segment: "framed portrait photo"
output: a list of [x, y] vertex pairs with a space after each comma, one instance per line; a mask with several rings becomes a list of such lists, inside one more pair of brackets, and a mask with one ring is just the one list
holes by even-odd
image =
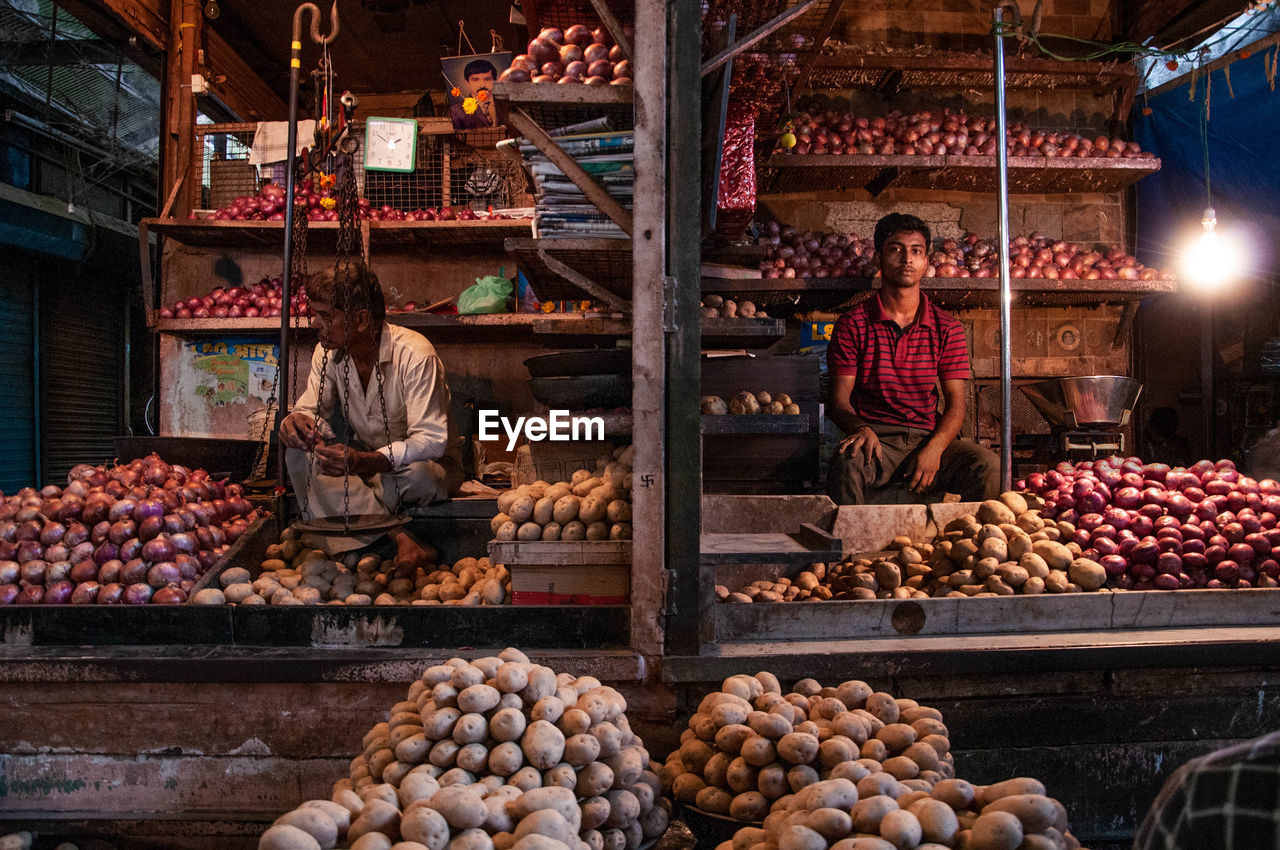
[[497, 113], [492, 95], [493, 86], [501, 73], [510, 66], [513, 56], [510, 51], [442, 58], [442, 69], [446, 82], [450, 117], [455, 130], [472, 130], [494, 127], [497, 123]]

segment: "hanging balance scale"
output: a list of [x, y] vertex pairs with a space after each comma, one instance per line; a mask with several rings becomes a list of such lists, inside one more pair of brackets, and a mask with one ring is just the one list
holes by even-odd
[[[344, 305], [343, 319], [348, 330], [355, 328], [360, 309], [372, 312], [371, 293], [359, 272], [366, 262], [358, 217], [359, 195], [355, 173], [355, 155], [361, 144], [350, 132], [356, 100], [348, 93], [334, 99], [334, 75], [327, 47], [339, 33], [336, 1], [331, 12], [332, 31], [326, 36], [319, 35], [319, 9], [312, 2], [299, 5], [293, 21], [288, 155], [286, 196], [296, 201], [286, 206], [285, 255], [283, 282], [279, 380], [281, 371], [288, 372], [290, 356], [290, 285], [295, 274], [305, 280], [308, 209], [304, 203], [299, 210], [295, 190], [297, 178], [306, 179], [327, 162], [336, 180], [335, 209], [339, 226], [334, 271], [335, 286], [343, 288], [334, 294]], [[350, 513], [351, 455], [344, 454], [342, 514], [327, 516], [308, 516], [312, 486], [315, 480], [315, 447], [308, 451], [306, 480], [300, 498], [301, 518], [290, 525], [299, 532], [325, 536], [357, 536], [381, 534], [408, 523], [408, 517], [401, 514], [401, 496], [394, 455], [390, 456], [395, 504], [391, 513], [355, 514]], [[311, 13], [311, 38], [324, 48], [318, 81], [316, 145], [299, 160], [296, 155], [297, 101], [302, 16]], [[344, 433], [338, 443], [348, 445], [354, 435], [350, 413], [351, 353], [338, 349], [332, 363], [341, 365], [341, 377], [330, 377], [330, 349], [323, 349], [317, 398], [317, 416], [323, 408], [327, 384], [333, 380], [334, 407], [340, 406]], [[390, 425], [386, 407], [383, 366], [375, 355], [374, 370], [386, 446], [391, 446]], [[373, 352], [379, 351], [381, 327], [369, 327]], [[280, 461], [280, 481], [287, 480], [283, 450]], [[278, 407], [281, 421], [286, 414], [287, 396]]]

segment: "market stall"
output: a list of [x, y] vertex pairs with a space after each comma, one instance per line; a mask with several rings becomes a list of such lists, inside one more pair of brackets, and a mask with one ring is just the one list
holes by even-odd
[[[544, 839], [618, 850], [678, 840], [667, 820], [688, 824], [701, 845], [732, 839], [737, 850], [780, 839], [768, 810], [782, 797], [807, 848], [873, 832], [901, 847], [979, 839], [993, 846], [1122, 846], [1172, 766], [1207, 749], [1272, 729], [1280, 706], [1267, 688], [1280, 635], [1280, 484], [1221, 459], [1178, 466], [1146, 451], [1139, 392], [1152, 350], [1134, 331], [1145, 305], [1182, 296], [1175, 273], [1136, 258], [1129, 188], [1162, 166], [1125, 132], [1138, 80], [1133, 65], [1010, 56], [1006, 73], [992, 74], [990, 20], [938, 6], [906, 26], [841, 3], [541, 3], [525, 0], [515, 53], [486, 94], [499, 127], [460, 130], [451, 118], [415, 115], [424, 91], [396, 92], [393, 67], [368, 51], [389, 20], [363, 8], [316, 15], [341, 86], [319, 73], [316, 88], [332, 96], [328, 125], [367, 146], [380, 122], [395, 124], [414, 148], [407, 168], [300, 154], [293, 205], [288, 165], [250, 164], [257, 123], [196, 124], [187, 75], [218, 27], [190, 2], [172, 3], [171, 135], [163, 211], [140, 226], [145, 301], [156, 341], [159, 430], [168, 438], [245, 442], [262, 450], [235, 480], [171, 454], [86, 458], [67, 480], [34, 482], [0, 507], [0, 675], [9, 722], [0, 738], [7, 825], [163, 846], [388, 847], [397, 837], [431, 846], [541, 846]], [[355, 257], [368, 261], [387, 296], [387, 326], [421, 331], [446, 363], [455, 419], [470, 451], [470, 492], [389, 515], [431, 550], [407, 568], [385, 546], [330, 554], [298, 522], [307, 496], [281, 488], [275, 420], [300, 398], [316, 341], [304, 275]], [[984, 503], [837, 505], [821, 492], [832, 445], [824, 349], [839, 314], [882, 290], [871, 232], [887, 211], [913, 212], [934, 228], [922, 288], [963, 326], [971, 368], [964, 433], [1008, 456], [1009, 488]], [[602, 434], [568, 443], [480, 440], [479, 409], [548, 427], [557, 409], [602, 416]], [[322, 53], [308, 33], [287, 52], [287, 14], [268, 8], [228, 16], [279, 60]], [[484, 289], [499, 271], [522, 285], [492, 313], [451, 312], [474, 282]], [[1009, 87], [1007, 140], [991, 117], [996, 83]], [[1067, 13], [1083, 32], [1112, 26], [1098, 11]], [[1005, 151], [1009, 208], [994, 202]], [[353, 115], [338, 108], [344, 87], [358, 92]], [[321, 517], [336, 532], [352, 531], [346, 514]]]

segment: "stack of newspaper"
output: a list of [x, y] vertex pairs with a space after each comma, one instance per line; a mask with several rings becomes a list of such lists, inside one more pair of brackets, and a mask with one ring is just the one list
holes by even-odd
[[[531, 143], [522, 139], [519, 143], [519, 150], [536, 186], [535, 227], [539, 238], [597, 237], [626, 239], [626, 233], [595, 206], [567, 176]], [[632, 209], [634, 186], [634, 131], [612, 132], [605, 118], [552, 131], [557, 144], [565, 151], [624, 208]]]

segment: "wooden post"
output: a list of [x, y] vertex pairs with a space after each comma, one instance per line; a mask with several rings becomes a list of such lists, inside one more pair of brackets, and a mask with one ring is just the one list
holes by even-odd
[[167, 195], [185, 175], [184, 184], [178, 191], [172, 210], [176, 218], [185, 219], [200, 197], [199, 189], [203, 182], [198, 159], [199, 152], [194, 146], [194, 131], [196, 120], [195, 99], [191, 89], [191, 80], [198, 67], [197, 61], [203, 22], [203, 17], [198, 0], [171, 0], [169, 45], [165, 79], [166, 122], [164, 142], [164, 164], [161, 193]]

